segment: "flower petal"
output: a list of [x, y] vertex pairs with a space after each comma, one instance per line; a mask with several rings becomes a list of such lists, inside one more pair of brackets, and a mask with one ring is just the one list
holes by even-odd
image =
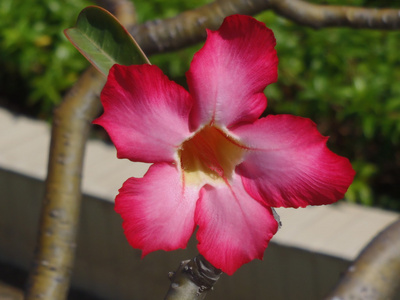
[[269, 241], [277, 231], [278, 225], [274, 217], [270, 208], [264, 206], [259, 202], [250, 197], [244, 189], [239, 176], [235, 175], [230, 186], [226, 185], [221, 185], [213, 187], [209, 185], [204, 186], [200, 193], [200, 198], [196, 207], [195, 218], [199, 228], [197, 233], [198, 245], [198, 250], [210, 263], [224, 272], [231, 275], [242, 265], [256, 258], [261, 259]]
[[257, 119], [266, 108], [266, 98], [263, 91], [267, 85], [277, 80], [277, 68], [278, 60], [275, 49], [275, 39], [273, 33], [262, 23], [249, 16], [235, 15], [226, 18], [218, 31], [207, 31], [208, 35], [206, 42], [203, 48], [195, 54], [190, 69], [187, 73], [189, 89], [195, 101], [191, 116], [191, 124], [193, 128], [212, 122], [222, 126], [230, 127], [243, 122], [251, 122]]
[[240, 138], [241, 142], [253, 149], [246, 154], [244, 160], [237, 168], [237, 172], [241, 175], [245, 188], [251, 196], [271, 207], [303, 207], [310, 205], [330, 204], [342, 198], [353, 180], [355, 173], [348, 159], [337, 155], [330, 151], [326, 145], [327, 137], [323, 137], [318, 131], [315, 124], [309, 119], [288, 115], [271, 115], [259, 120], [252, 124], [242, 126], [233, 131]]
[[159, 163], [151, 166], [143, 178], [131, 178], [127, 180], [119, 191], [115, 201], [115, 209], [122, 217], [124, 221], [123, 226], [125, 234], [131, 246], [142, 250], [142, 256], [146, 255], [150, 252], [157, 250], [174, 250], [180, 248], [185, 248], [188, 241], [194, 230], [194, 214], [196, 202], [199, 196], [199, 188], [189, 187], [183, 186], [179, 173], [174, 165], [165, 163]]
[[114, 65], [110, 70], [107, 82], [101, 94], [101, 99], [104, 109], [104, 114], [93, 122], [104, 127], [110, 136], [117, 149], [118, 158], [127, 158], [134, 161], [151, 162], [169, 162], [174, 160], [177, 148], [183, 140], [189, 136], [188, 121], [189, 112], [192, 105], [192, 99], [185, 89], [168, 79], [158, 67], [149, 65], [136, 65], [130, 66]]

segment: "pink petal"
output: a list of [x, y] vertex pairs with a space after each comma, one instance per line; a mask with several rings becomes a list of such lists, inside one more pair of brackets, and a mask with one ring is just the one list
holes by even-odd
[[199, 196], [199, 189], [183, 186], [179, 173], [174, 165], [165, 163], [159, 163], [151, 166], [143, 178], [131, 178], [126, 181], [116, 197], [115, 204], [115, 209], [122, 217], [124, 221], [123, 226], [125, 234], [131, 246], [142, 250], [142, 256], [146, 255], [150, 252], [157, 250], [174, 250], [180, 248], [185, 248], [188, 241], [194, 230], [194, 214], [196, 202]]
[[104, 109], [104, 114], [93, 122], [104, 127], [110, 136], [117, 149], [118, 158], [127, 158], [134, 161], [151, 162], [168, 162], [174, 160], [177, 148], [185, 138], [189, 137], [188, 116], [193, 102], [187, 91], [167, 78], [158, 67], [149, 65], [136, 65], [130, 66], [114, 65], [110, 70], [107, 82], [101, 94], [101, 99]]
[[326, 145], [327, 137], [323, 137], [317, 130], [315, 124], [309, 119], [288, 115], [271, 115], [259, 120], [252, 124], [239, 127], [233, 132], [240, 137], [241, 142], [253, 149], [248, 151], [243, 162], [237, 168], [237, 172], [241, 175], [246, 190], [255, 198], [272, 207], [303, 207], [310, 205], [330, 204], [342, 198], [353, 180], [355, 173], [348, 159], [337, 155], [330, 151]]
[[243, 122], [252, 122], [258, 118], [266, 107], [266, 98], [263, 91], [267, 85], [277, 80], [277, 68], [278, 60], [275, 49], [275, 39], [272, 32], [262, 23], [249, 16], [235, 15], [225, 19], [219, 30], [215, 31], [207, 31], [208, 35], [207, 40], [203, 48], [196, 53], [187, 74], [189, 88], [195, 102], [191, 117], [191, 124], [194, 129], [203, 124], [214, 123], [223, 126], [230, 127]]
[[223, 185], [213, 187], [209, 185], [204, 186], [200, 193], [200, 198], [196, 207], [195, 218], [199, 228], [197, 233], [198, 245], [198, 250], [210, 263], [224, 272], [231, 275], [241, 266], [256, 258], [261, 259], [269, 241], [277, 231], [278, 225], [273, 216], [271, 209], [264, 206], [259, 202], [250, 197], [244, 189], [239, 176], [234, 175], [231, 186]]

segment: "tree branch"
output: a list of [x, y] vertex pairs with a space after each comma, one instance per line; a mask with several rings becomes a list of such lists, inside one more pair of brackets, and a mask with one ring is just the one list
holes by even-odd
[[393, 299], [400, 288], [400, 219], [388, 227], [372, 240], [366, 248], [362, 252], [353, 264], [349, 268], [334, 290], [329, 294], [326, 300], [341, 299], [368, 299], [372, 300], [385, 299]]
[[96, 0], [96, 3], [103, 8], [107, 10], [117, 17], [120, 23], [125, 25], [126, 26], [132, 25], [137, 23], [137, 17], [136, 12], [133, 1], [121, 0]]
[[270, 0], [217, 0], [216, 1], [193, 10], [186, 11], [180, 14], [175, 17], [162, 20], [158, 20], [149, 21], [143, 24], [130, 27], [129, 31], [147, 55], [169, 51], [185, 47], [198, 42], [204, 40], [206, 36], [205, 28], [214, 29], [219, 27], [225, 17], [237, 13], [252, 15], [270, 7]]
[[[81, 184], [83, 160], [85, 145], [91, 125], [91, 121], [97, 116], [101, 108], [98, 98], [106, 80], [107, 79], [93, 67], [89, 67], [66, 95], [59, 107], [55, 110], [54, 115], [51, 137], [50, 153], [44, 200], [43, 199], [37, 248], [30, 274], [26, 291], [26, 300], [61, 300], [66, 299], [75, 253], [77, 232], [81, 202]], [[125, 25], [133, 16], [124, 15]], [[123, 3], [129, 6], [130, 1], [118, 0], [119, 3]]]
[[60, 300], [65, 299], [69, 286], [71, 271], [74, 259], [76, 244], [75, 244], [80, 210], [82, 169], [84, 148], [92, 119], [98, 114], [100, 107], [98, 96], [106, 80], [94, 67], [90, 67], [81, 77], [77, 83], [68, 93], [59, 107], [55, 110], [52, 129], [49, 164], [45, 195], [43, 202], [39, 234], [36, 253], [31, 270], [26, 293], [26, 300], [43, 299], [49, 300], [54, 299]]
[[270, 10], [297, 23], [315, 28], [344, 26], [356, 28], [379, 29], [400, 29], [400, 9], [379, 9], [358, 7], [318, 5], [299, 0], [216, 0], [216, 1], [193, 10], [183, 12], [175, 17], [162, 20], [149, 21], [129, 28], [130, 32], [147, 55], [179, 49], [204, 40], [206, 36], [205, 28], [214, 29], [218, 28], [225, 17], [234, 14], [254, 15], [265, 10]]
[[276, 13], [293, 21], [299, 24], [309, 26], [317, 29], [325, 27], [346, 27], [372, 29], [379, 29], [394, 30], [400, 28], [400, 9], [382, 9], [358, 7], [321, 5], [313, 4], [299, 0], [282, 0], [278, 1], [274, 1], [273, 9]]

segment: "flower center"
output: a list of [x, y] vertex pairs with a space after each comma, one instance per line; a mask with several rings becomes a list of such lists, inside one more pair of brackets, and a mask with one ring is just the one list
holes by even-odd
[[191, 138], [182, 143], [179, 152], [181, 166], [186, 183], [191, 184], [200, 184], [222, 182], [231, 179], [234, 169], [242, 160], [243, 155], [246, 150], [245, 146], [242, 145], [236, 140], [220, 129], [213, 126], [206, 126]]

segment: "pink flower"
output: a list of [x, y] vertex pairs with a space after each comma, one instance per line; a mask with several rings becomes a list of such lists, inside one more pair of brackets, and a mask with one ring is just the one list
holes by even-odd
[[135, 248], [141, 249], [144, 256], [153, 251], [162, 249], [167, 251], [185, 247], [197, 225], [198, 251], [217, 268], [231, 275], [242, 265], [256, 258], [262, 259], [264, 251], [278, 227], [270, 207], [301, 207], [333, 203], [342, 198], [353, 178], [354, 172], [348, 160], [333, 153], [326, 146], [327, 139], [318, 132], [314, 123], [308, 119], [289, 115], [272, 115], [258, 119], [266, 107], [267, 101], [263, 91], [267, 85], [277, 80], [277, 60], [274, 34], [263, 24], [248, 16], [235, 15], [227, 18], [218, 31], [207, 31], [208, 37], [204, 47], [194, 56], [187, 78], [190, 92], [168, 79], [158, 67], [149, 65], [113, 66], [101, 95], [105, 113], [94, 122], [106, 128], [117, 149], [118, 157], [153, 164], [143, 178], [130, 178], [125, 182], [116, 198], [116, 211], [121, 214], [125, 233], [130, 244]]

